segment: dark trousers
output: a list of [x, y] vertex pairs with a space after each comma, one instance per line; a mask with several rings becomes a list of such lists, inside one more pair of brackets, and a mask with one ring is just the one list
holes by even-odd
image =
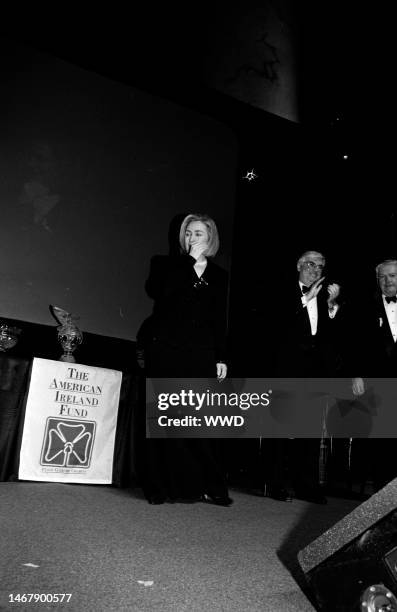
[[[296, 493], [315, 492], [319, 489], [321, 477], [320, 470], [320, 438], [296, 438], [292, 439], [264, 439], [263, 444], [263, 473], [267, 484], [271, 487], [287, 488], [290, 483]], [[301, 378], [325, 378], [337, 376], [340, 366], [339, 358], [331, 345], [322, 343], [317, 335], [289, 346], [279, 346], [276, 352], [276, 376], [280, 377]]]
[[290, 484], [296, 493], [315, 490], [319, 487], [320, 474], [319, 474], [320, 440], [317, 438], [304, 438], [284, 439], [270, 438], [263, 440], [262, 444], [263, 450], [262, 454], [263, 472], [264, 480], [269, 487], [279, 487], [288, 489]]
[[146, 497], [160, 496], [164, 498], [192, 500], [198, 499], [205, 493], [213, 497], [226, 497], [228, 493], [225, 475], [221, 459], [218, 455], [216, 439], [192, 438], [188, 439], [146, 439], [143, 476], [143, 489]]
[[[145, 438], [145, 419], [142, 419], [141, 447], [139, 461], [140, 480], [145, 494], [148, 498], [156, 496], [164, 498], [194, 500], [206, 493], [213, 497], [226, 497], [228, 493], [225, 471], [221, 455], [221, 447], [217, 438], [167, 438], [163, 439]], [[216, 378], [216, 365], [214, 351], [209, 349], [173, 347], [155, 340], [145, 349], [146, 375], [152, 378]]]
[[356, 438], [352, 440], [351, 451], [351, 479], [361, 484], [364, 489], [365, 482], [372, 481], [375, 490], [382, 488], [392, 480], [397, 477], [397, 439], [393, 438]]

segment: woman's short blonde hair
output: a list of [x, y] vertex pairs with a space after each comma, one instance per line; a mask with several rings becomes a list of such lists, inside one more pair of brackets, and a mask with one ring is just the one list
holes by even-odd
[[186, 230], [190, 222], [200, 221], [206, 226], [209, 236], [208, 247], [205, 253], [206, 257], [211, 257], [215, 256], [219, 248], [219, 234], [214, 220], [206, 214], [196, 213], [198, 214], [190, 214], [186, 216], [182, 222], [179, 234], [179, 241], [182, 253], [186, 253], [185, 238]]

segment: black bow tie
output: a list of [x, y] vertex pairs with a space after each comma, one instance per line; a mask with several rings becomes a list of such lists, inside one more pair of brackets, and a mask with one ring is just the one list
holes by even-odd
[[302, 285], [301, 288], [302, 294], [307, 294], [305, 293], [309, 292], [311, 287], [308, 287], [304, 285]]
[[388, 303], [392, 302], [396, 303], [397, 301], [397, 296], [390, 297], [386, 297], [385, 295], [386, 302]]

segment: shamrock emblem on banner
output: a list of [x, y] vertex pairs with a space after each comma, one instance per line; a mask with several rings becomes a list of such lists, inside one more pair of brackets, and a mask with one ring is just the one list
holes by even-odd
[[[95, 423], [85, 422], [76, 423], [62, 420], [56, 424], [49, 422], [47, 425], [47, 436], [46, 445], [47, 449], [44, 456], [45, 463], [64, 467], [88, 467], [89, 457], [93, 439], [93, 427], [89, 427]], [[53, 418], [48, 421], [54, 421]]]

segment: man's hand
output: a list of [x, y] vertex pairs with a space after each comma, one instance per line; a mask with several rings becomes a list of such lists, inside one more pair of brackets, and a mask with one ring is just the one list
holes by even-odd
[[220, 381], [224, 380], [226, 378], [227, 372], [227, 366], [225, 363], [221, 362], [220, 362], [216, 364], [217, 372], [217, 380]]
[[338, 284], [334, 283], [329, 285], [328, 285], [327, 289], [329, 296], [327, 300], [329, 310], [330, 309], [331, 309], [335, 306], [336, 300], [339, 295], [340, 291], [340, 287]]
[[316, 297], [320, 291], [322, 287], [322, 284], [321, 284], [325, 277], [321, 277], [321, 278], [311, 285], [310, 289], [305, 295], [306, 299], [306, 303], [307, 303], [312, 299]]
[[364, 382], [362, 378], [357, 377], [352, 379], [352, 390], [354, 395], [357, 396], [363, 395], [365, 391], [365, 387]]

